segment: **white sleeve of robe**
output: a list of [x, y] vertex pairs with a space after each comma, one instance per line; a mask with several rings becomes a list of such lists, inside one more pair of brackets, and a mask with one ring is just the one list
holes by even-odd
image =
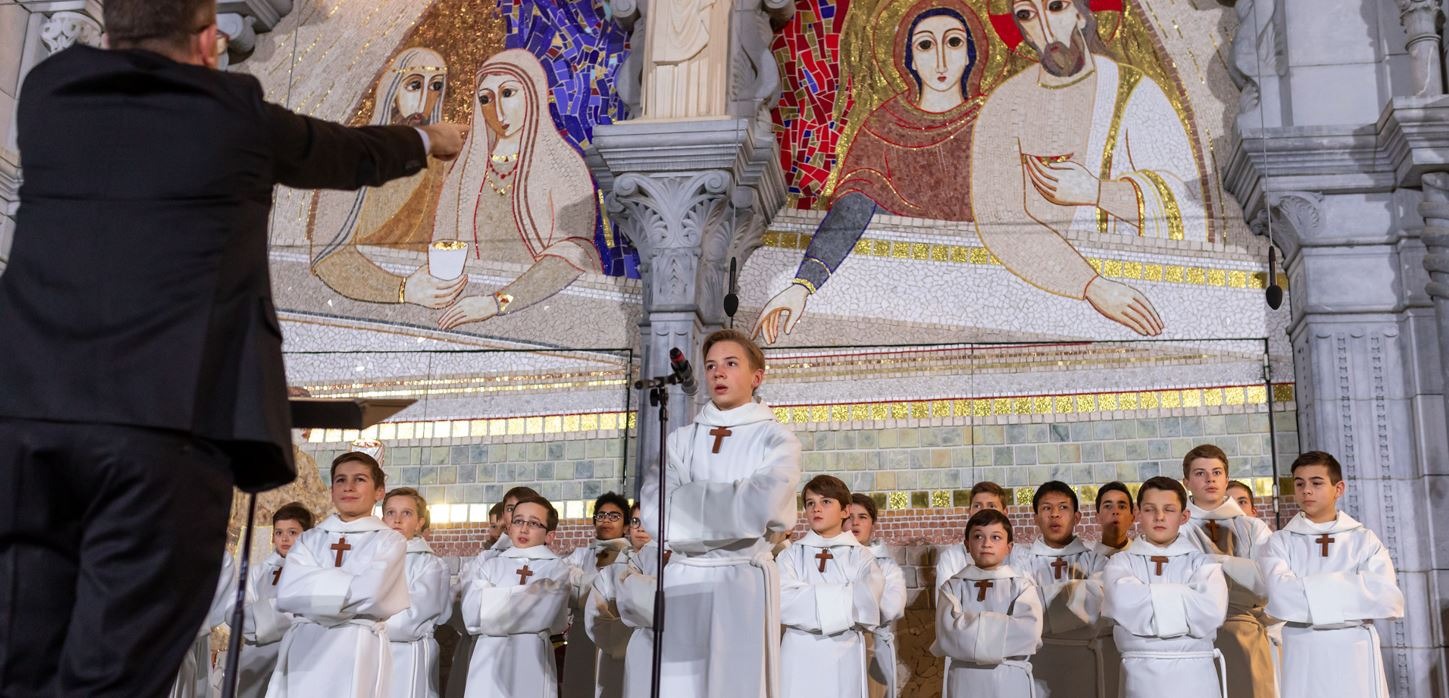
[[1259, 560], [1264, 575], [1268, 593], [1267, 613], [1278, 620], [1322, 626], [1330, 626], [1351, 622], [1403, 617], [1404, 597], [1397, 584], [1396, 574], [1387, 550], [1373, 532], [1365, 531], [1365, 559], [1353, 570], [1300, 576], [1289, 566], [1287, 545], [1293, 534], [1283, 533], [1272, 537]]
[[271, 584], [271, 573], [259, 574], [265, 569], [258, 565], [249, 576], [248, 581], [247, 604], [244, 621], [244, 638], [256, 644], [268, 644], [280, 641], [291, 624], [291, 616], [277, 610], [277, 600], [275, 596], [263, 598], [259, 593], [260, 585]]
[[1034, 584], [1025, 584], [1011, 605], [1009, 613], [976, 610], [961, 604], [959, 593], [976, 593], [975, 589], [958, 580], [944, 585], [938, 593], [936, 620], [936, 639], [931, 649], [933, 654], [965, 662], [989, 665], [999, 664], [1007, 658], [1033, 655], [1040, 648], [1043, 625], [1043, 611], [1040, 593]]
[[1054, 634], [1061, 634], [1096, 625], [1100, 621], [1103, 596], [1103, 581], [1100, 572], [1086, 579], [1072, 580], [1047, 587], [1040, 587], [1046, 612], [1045, 628]]
[[556, 634], [565, 630], [572, 579], [562, 583], [552, 579], [541, 579], [522, 586], [496, 587], [481, 573], [473, 579], [464, 592], [462, 610], [467, 630], [474, 635], [497, 636], [546, 632]]
[[[685, 455], [694, 432], [688, 429], [675, 431], [668, 440], [668, 541], [675, 550], [690, 552], [711, 550], [737, 541], [758, 539], [770, 532], [791, 531], [797, 522], [795, 502], [800, 476], [800, 442], [782, 427], [769, 432], [761, 461], [749, 477], [732, 482], [687, 481], [683, 479], [687, 466]], [[659, 492], [658, 470], [647, 471], [641, 491], [641, 517], [646, 529], [658, 539], [657, 515]]]
[[799, 578], [795, 559], [804, 548], [793, 546], [781, 555], [779, 569], [781, 592], [781, 625], [809, 632], [827, 635], [835, 635], [850, 629], [855, 624], [853, 584], [839, 584], [810, 583]]
[[224, 559], [220, 577], [200, 635], [206, 635], [213, 629], [230, 621], [235, 605], [235, 595], [237, 590], [238, 576], [231, 556], [227, 555]]
[[881, 629], [903, 617], [907, 600], [907, 590], [902, 571], [899, 565], [891, 563], [879, 564], [883, 577], [883, 587], [880, 599], [880, 619]]
[[406, 542], [399, 536], [391, 542], [379, 542], [364, 569], [356, 573], [334, 566], [333, 558], [319, 559], [307, 545], [295, 545], [289, 553], [277, 596], [277, 609], [317, 620], [326, 626], [360, 617], [383, 620], [406, 608], [406, 603], [398, 605], [393, 601], [400, 595], [388, 593], [399, 585], [406, 587], [405, 566]]
[[1166, 639], [1187, 635], [1194, 638], [1212, 638], [1223, 623], [1227, 612], [1227, 585], [1220, 566], [1215, 562], [1204, 562], [1192, 575], [1187, 583], [1159, 582], [1150, 583], [1134, 575], [1127, 555], [1118, 554], [1110, 561], [1104, 571], [1105, 600], [1103, 613], [1133, 635]]
[[657, 588], [657, 577], [626, 568], [620, 575], [616, 589], [616, 604], [621, 620], [631, 628], [653, 629], [654, 600]]
[[602, 652], [617, 660], [624, 658], [628, 643], [632, 634], [632, 628], [624, 624], [620, 616], [615, 599], [615, 577], [622, 566], [613, 566], [602, 571], [596, 576], [587, 602], [584, 607], [583, 616], [584, 627], [589, 637]]
[[452, 591], [448, 571], [442, 560], [434, 556], [429, 556], [415, 579], [409, 580], [408, 589], [411, 604], [409, 608], [392, 616], [387, 620], [386, 627], [389, 640], [393, 642], [410, 642], [433, 636], [435, 626], [446, 623], [452, 611]]

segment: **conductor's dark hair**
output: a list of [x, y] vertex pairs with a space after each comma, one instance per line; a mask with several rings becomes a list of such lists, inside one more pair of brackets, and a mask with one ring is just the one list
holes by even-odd
[[287, 520], [296, 521], [304, 531], [310, 530], [314, 525], [314, 515], [302, 503], [294, 501], [284, 505], [276, 510], [272, 516], [272, 523], [274, 527], [281, 521]]
[[157, 47], [173, 49], [184, 48], [191, 37], [216, 21], [216, 0], [106, 0], [102, 9], [103, 22], [110, 46], [117, 49]]

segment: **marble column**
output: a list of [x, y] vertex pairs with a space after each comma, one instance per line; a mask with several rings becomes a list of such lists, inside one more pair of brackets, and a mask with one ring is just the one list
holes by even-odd
[[1396, 0], [1400, 15], [1400, 20], [1406, 35], [1406, 46], [1414, 96], [1436, 96], [1444, 93], [1440, 29], [1443, 19], [1441, 0]]

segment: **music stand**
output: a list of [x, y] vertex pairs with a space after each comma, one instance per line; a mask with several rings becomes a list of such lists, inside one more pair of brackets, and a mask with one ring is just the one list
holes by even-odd
[[[363, 430], [396, 414], [414, 403], [413, 399], [313, 398], [291, 398], [289, 402], [294, 428], [352, 429]], [[248, 577], [253, 525], [256, 508], [256, 493], [251, 493], [248, 499], [248, 511], [244, 530], [237, 588], [231, 620], [231, 632], [223, 681], [223, 698], [234, 698], [244, 622], [244, 606]]]

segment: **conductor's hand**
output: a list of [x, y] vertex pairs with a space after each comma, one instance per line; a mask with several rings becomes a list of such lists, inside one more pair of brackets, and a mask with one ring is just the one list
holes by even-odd
[[440, 123], [420, 127], [427, 133], [430, 146], [429, 155], [440, 160], [447, 161], [455, 159], [461, 152], [467, 131], [460, 125], [448, 123]]

